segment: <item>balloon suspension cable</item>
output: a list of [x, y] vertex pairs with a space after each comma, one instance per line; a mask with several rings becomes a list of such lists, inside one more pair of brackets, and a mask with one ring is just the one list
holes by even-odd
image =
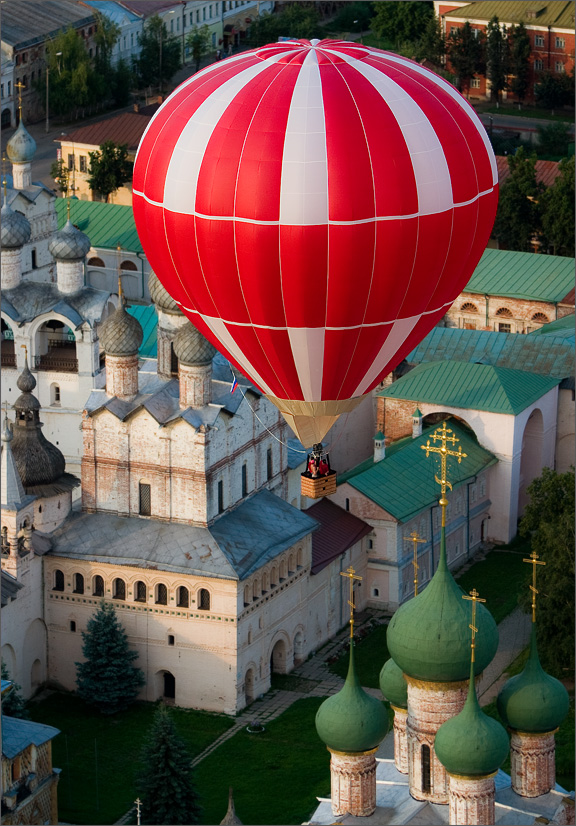
[[[257, 420], [274, 439], [287, 448], [294, 451], [296, 453], [307, 455], [309, 451], [305, 450], [299, 450], [289, 445], [277, 437], [265, 424], [258, 416], [247, 400], [246, 396], [242, 389], [241, 385], [238, 383], [231, 364], [228, 362], [233, 379], [237, 382], [237, 389], [239, 389], [244, 400], [254, 416]], [[324, 449], [325, 453], [329, 452], [340, 439], [344, 430], [342, 432], [338, 437], [330, 446]], [[344, 424], [346, 424], [349, 414], [347, 412]]]

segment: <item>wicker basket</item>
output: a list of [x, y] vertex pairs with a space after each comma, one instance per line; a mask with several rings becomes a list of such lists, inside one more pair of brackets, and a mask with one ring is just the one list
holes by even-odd
[[301, 494], [313, 499], [318, 498], [332, 494], [336, 492], [336, 472], [332, 471], [326, 476], [313, 478], [301, 473]]

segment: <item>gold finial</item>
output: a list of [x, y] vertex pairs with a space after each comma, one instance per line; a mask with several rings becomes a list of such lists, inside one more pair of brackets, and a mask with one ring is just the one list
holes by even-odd
[[4, 199], [5, 204], [7, 200], [7, 187], [6, 166], [7, 162], [6, 155], [3, 153], [1, 162], [2, 166], [3, 185]]
[[446, 472], [447, 456], [455, 456], [459, 462], [468, 455], [462, 452], [462, 449], [460, 444], [457, 451], [452, 451], [447, 446], [447, 442], [451, 442], [454, 446], [459, 440], [451, 429], [446, 427], [446, 421], [443, 421], [442, 426], [431, 435], [434, 442], [441, 441], [441, 447], [435, 447], [430, 445], [430, 440], [428, 439], [426, 445], [421, 445], [421, 449], [425, 450], [427, 459], [430, 453], [435, 452], [440, 454], [441, 464], [441, 479], [435, 473], [435, 480], [441, 487], [441, 498], [439, 501], [442, 511], [442, 527], [445, 527], [445, 509], [448, 503], [446, 496], [446, 488], [452, 490], [452, 486], [446, 477]]
[[25, 350], [25, 357], [27, 361], [28, 352], [26, 344], [19, 345]]
[[19, 122], [22, 117], [22, 89], [26, 88], [23, 83], [19, 79], [19, 81], [13, 85], [18, 89], [18, 98], [19, 118]]
[[118, 278], [118, 291], [119, 299], [120, 303], [122, 303], [123, 297], [122, 286], [122, 282], [121, 280], [122, 276], [120, 272], [119, 271]]
[[138, 826], [140, 826], [141, 820], [141, 802], [140, 798], [138, 798], [134, 801], [136, 805], [137, 821]]
[[70, 219], [70, 210], [71, 212], [70, 198], [67, 198], [67, 221], [71, 220]]
[[466, 595], [461, 596], [463, 599], [472, 601], [472, 623], [468, 626], [472, 630], [471, 647], [471, 658], [472, 664], [475, 660], [475, 635], [478, 630], [475, 625], [476, 617], [476, 602], [484, 603], [487, 601], [479, 597], [479, 595], [475, 588], [470, 592], [470, 596]]
[[413, 560], [414, 576], [414, 595], [417, 596], [418, 592], [418, 576], [417, 572], [419, 568], [417, 561], [417, 547], [419, 543], [424, 543], [427, 541], [424, 539], [419, 537], [417, 531], [413, 531], [408, 537], [404, 537], [404, 541], [412, 541], [413, 543], [414, 556]]
[[524, 559], [522, 561], [533, 565], [533, 570], [532, 585], [530, 585], [530, 589], [532, 592], [532, 622], [534, 623], [536, 619], [536, 594], [539, 593], [536, 587], [536, 565], [546, 565], [546, 562], [539, 560], [538, 554], [533, 550], [530, 555], [530, 559]]
[[341, 572], [340, 575], [350, 579], [350, 597], [348, 601], [350, 608], [350, 639], [353, 639], [354, 613], [354, 596], [353, 594], [354, 580], [361, 581], [363, 577], [356, 575], [356, 572], [351, 565], [346, 572]]

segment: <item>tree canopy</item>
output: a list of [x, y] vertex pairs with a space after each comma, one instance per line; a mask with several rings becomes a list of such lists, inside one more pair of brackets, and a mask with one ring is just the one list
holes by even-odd
[[76, 663], [78, 695], [103, 714], [113, 714], [127, 708], [137, 697], [145, 681], [143, 672], [132, 664], [138, 656], [137, 652], [129, 648], [126, 633], [118, 619], [113, 604], [102, 601], [98, 609], [88, 622], [86, 632], [82, 632], [83, 645], [81, 649], [86, 662]]
[[[559, 678], [569, 677], [574, 671], [574, 582], [575, 566], [574, 557], [575, 535], [575, 479], [574, 468], [567, 472], [560, 474], [548, 468], [544, 468], [541, 476], [535, 479], [527, 489], [530, 499], [520, 523], [520, 534], [529, 538], [532, 548], [546, 565], [537, 567], [537, 636], [540, 657], [544, 667]], [[532, 593], [527, 587], [521, 599], [523, 607], [528, 611], [532, 600]]]
[[543, 247], [553, 254], [573, 257], [575, 253], [575, 247], [574, 228], [576, 219], [575, 210], [575, 156], [561, 160], [559, 167], [559, 175], [552, 186], [547, 189], [542, 195], [540, 201], [542, 213], [542, 241]]
[[434, 16], [433, 3], [419, 0], [403, 0], [403, 2], [395, 2], [395, 0], [382, 0], [375, 4], [375, 13], [371, 23], [371, 28], [375, 34], [397, 45], [408, 42], [414, 43], [419, 40], [426, 25], [430, 18]]
[[447, 49], [449, 60], [457, 77], [458, 89], [462, 92], [469, 92], [471, 79], [478, 74], [483, 74], [485, 70], [485, 34], [480, 30], [474, 29], [467, 20], [463, 25], [449, 35], [447, 43]]
[[520, 147], [515, 154], [508, 157], [510, 173], [501, 190], [493, 234], [504, 248], [512, 250], [529, 251], [532, 237], [540, 231], [540, 210], [539, 199], [544, 187], [537, 183], [535, 166], [537, 158], [536, 153], [528, 154], [524, 147]]
[[132, 165], [127, 156], [127, 144], [117, 145], [112, 141], [106, 141], [100, 146], [98, 151], [89, 152], [88, 176], [87, 181], [91, 190], [108, 202], [110, 195], [132, 177]]
[[510, 33], [510, 62], [509, 69], [511, 74], [510, 89], [520, 103], [524, 100], [529, 87], [531, 70], [530, 58], [531, 52], [531, 44], [529, 36], [523, 22], [516, 26], [512, 26]]
[[198, 824], [202, 812], [193, 780], [191, 766], [191, 756], [186, 744], [177, 732], [172, 718], [166, 706], [159, 706], [156, 712], [142, 752], [141, 765], [138, 781], [142, 806], [142, 824]]
[[21, 696], [21, 685], [12, 680], [6, 664], [2, 659], [1, 666], [1, 678], [12, 682], [12, 686], [10, 691], [2, 697], [2, 714], [13, 717], [24, 719], [29, 717], [26, 700]]
[[139, 57], [134, 62], [139, 81], [141, 87], [158, 86], [162, 89], [165, 82], [169, 81], [181, 66], [181, 44], [175, 36], [169, 35], [166, 26], [158, 14], [154, 14], [146, 21], [141, 36]]
[[279, 37], [292, 37], [300, 39], [311, 39], [317, 37], [322, 37], [322, 30], [320, 24], [320, 17], [318, 9], [314, 3], [298, 2], [284, 5], [279, 13], [265, 13], [256, 18], [250, 25], [249, 44], [254, 47], [277, 41]]
[[506, 28], [504, 25], [500, 25], [498, 17], [494, 16], [488, 23], [486, 39], [486, 74], [491, 86], [491, 100], [498, 102], [502, 91], [507, 88], [507, 76], [509, 72], [509, 46]]
[[539, 76], [538, 81], [535, 85], [535, 98], [537, 104], [552, 111], [567, 105], [573, 105], [574, 91], [574, 72], [570, 75], [566, 74], [557, 74], [551, 71], [543, 71]]
[[428, 60], [439, 67], [443, 64], [446, 53], [446, 43], [440, 20], [438, 16], [432, 14], [427, 21], [423, 31], [416, 44], [415, 53], [415, 57], [419, 60]]
[[195, 63], [195, 72], [199, 71], [201, 59], [211, 48], [211, 38], [210, 29], [207, 25], [197, 26], [186, 36], [186, 45], [190, 50]]

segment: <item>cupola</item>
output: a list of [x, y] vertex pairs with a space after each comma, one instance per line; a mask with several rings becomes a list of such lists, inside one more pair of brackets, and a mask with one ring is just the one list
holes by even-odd
[[183, 315], [182, 311], [176, 301], [172, 298], [155, 273], [151, 271], [148, 278], [148, 286], [151, 300], [155, 305], [158, 310], [173, 315]]
[[16, 130], [6, 145], [6, 152], [13, 165], [13, 185], [15, 189], [24, 189], [30, 186], [32, 182], [31, 175], [31, 163], [34, 157], [36, 150], [36, 142], [25, 127], [21, 114], [21, 107], [20, 110], [20, 121]]
[[423, 425], [423, 416], [418, 406], [412, 415], [412, 434], [413, 438], [417, 438], [422, 435]]
[[61, 230], [55, 233], [49, 244], [49, 251], [56, 261], [58, 290], [65, 294], [72, 294], [78, 292], [84, 285], [84, 260], [91, 246], [91, 242], [87, 235], [74, 226], [70, 217], [70, 199], [67, 205], [67, 222]]
[[174, 349], [174, 340], [178, 332], [189, 323], [179, 306], [166, 290], [154, 272], [150, 272], [148, 280], [148, 287], [151, 298], [156, 308], [158, 316], [157, 337], [157, 373], [160, 378], [168, 380], [178, 375], [179, 369], [178, 361]]
[[138, 320], [127, 312], [120, 283], [119, 288], [119, 303], [116, 309], [99, 328], [99, 335], [100, 343], [106, 354], [106, 393], [110, 396], [115, 396], [126, 401], [132, 400], [138, 394], [138, 351], [143, 339], [143, 330]]
[[191, 323], [187, 322], [176, 335], [173, 344], [179, 367], [180, 405], [182, 409], [189, 407], [198, 408], [206, 406], [211, 400], [212, 360], [217, 351]]
[[8, 290], [20, 285], [22, 278], [22, 248], [30, 240], [31, 228], [29, 221], [22, 213], [12, 210], [6, 199], [6, 189], [4, 185], [4, 203], [0, 212], [2, 253], [1, 262], [1, 286], [3, 290]]
[[373, 460], [375, 464], [385, 458], [385, 438], [384, 434], [380, 429], [373, 438], [374, 444], [374, 453]]

